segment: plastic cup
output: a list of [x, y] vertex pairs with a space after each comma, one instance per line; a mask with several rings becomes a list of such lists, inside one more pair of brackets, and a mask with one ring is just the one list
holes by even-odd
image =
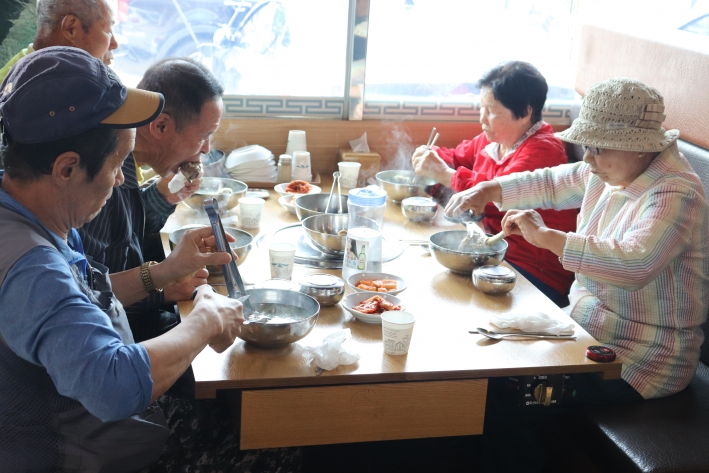
[[288, 243], [279, 243], [281, 242], [269, 245], [269, 254], [271, 278], [276, 279], [282, 279], [291, 280], [295, 255], [296, 250], [295, 245]]
[[265, 202], [264, 199], [253, 197], [242, 197], [239, 202], [241, 225], [242, 228], [259, 228]]
[[415, 321], [415, 316], [409, 312], [401, 311], [386, 311], [381, 314], [384, 352], [391, 355], [404, 355], [408, 353], [414, 325]]
[[311, 166], [310, 153], [306, 151], [297, 151], [293, 153], [292, 176], [293, 179], [302, 180], [308, 182], [312, 180]]
[[293, 153], [297, 151], [307, 151], [306, 136], [305, 131], [301, 130], [290, 130], [288, 136], [288, 141], [287, 145], [286, 154], [293, 156]]
[[340, 180], [341, 186], [347, 189], [356, 188], [360, 169], [362, 163], [354, 162], [346, 162], [339, 162], [338, 165], [339, 171], [341, 175]]

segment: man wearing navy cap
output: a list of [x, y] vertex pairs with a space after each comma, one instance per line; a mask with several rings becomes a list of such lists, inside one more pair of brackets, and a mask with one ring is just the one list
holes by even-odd
[[163, 109], [161, 94], [123, 87], [110, 70], [87, 53], [76, 48], [57, 47], [43, 49], [19, 61], [0, 87], [0, 113], [3, 133], [0, 151], [6, 170], [0, 182], [0, 278], [0, 464], [5, 471], [135, 471], [157, 461], [169, 433], [163, 415], [154, 403], [207, 345], [220, 352], [232, 345], [243, 321], [241, 303], [215, 294], [207, 285], [197, 290], [192, 315], [169, 333], [139, 344], [134, 343], [122, 306], [143, 299], [151, 290], [190, 276], [208, 264], [224, 264], [230, 260], [228, 253], [206, 253], [206, 246], [215, 246], [210, 228], [191, 230], [163, 263], [110, 275], [83, 252], [82, 243], [76, 229], [96, 216], [123, 180], [121, 166], [134, 145], [135, 127], [151, 122]]

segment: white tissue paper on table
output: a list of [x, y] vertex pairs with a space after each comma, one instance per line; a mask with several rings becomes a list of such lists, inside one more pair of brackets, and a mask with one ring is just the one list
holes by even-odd
[[170, 182], [169, 180], [168, 187], [169, 191], [173, 194], [177, 193], [184, 187], [186, 182], [187, 182], [186, 178], [182, 172], [178, 172]]
[[553, 317], [541, 312], [527, 314], [506, 314], [490, 315], [489, 320], [492, 324], [502, 329], [516, 329], [527, 332], [545, 332], [556, 335], [569, 335], [574, 333], [574, 324], [558, 318]]
[[352, 147], [353, 152], [369, 152], [370, 150], [367, 141], [367, 135], [365, 131], [361, 137], [354, 140], [349, 141], [350, 146]]
[[324, 337], [322, 343], [317, 347], [305, 347], [306, 353], [310, 355], [315, 361], [318, 367], [327, 370], [332, 370], [336, 368], [340, 365], [349, 365], [354, 363], [360, 359], [359, 355], [347, 347], [343, 345], [346, 340], [352, 336], [349, 327]]

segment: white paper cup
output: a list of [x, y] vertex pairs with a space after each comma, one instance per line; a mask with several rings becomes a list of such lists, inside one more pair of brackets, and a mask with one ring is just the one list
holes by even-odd
[[310, 153], [306, 151], [296, 151], [293, 155], [292, 174], [292, 178], [309, 182], [312, 180], [311, 166], [310, 157]]
[[299, 130], [290, 130], [288, 135], [288, 139], [286, 153], [292, 156], [294, 152], [299, 151], [307, 151], [306, 136], [305, 131]]
[[415, 320], [415, 316], [409, 312], [401, 311], [386, 311], [381, 314], [384, 352], [393, 355], [406, 355], [408, 351], [412, 335]]
[[340, 182], [342, 187], [349, 189], [357, 187], [357, 182], [360, 168], [361, 164], [357, 162], [339, 162], [338, 164], [340, 175], [341, 173]]
[[264, 199], [253, 197], [242, 197], [239, 201], [241, 228], [259, 228], [265, 202]]
[[271, 278], [278, 279], [284, 279], [291, 280], [295, 255], [296, 250], [295, 245], [288, 243], [273, 243], [269, 245], [269, 254]]

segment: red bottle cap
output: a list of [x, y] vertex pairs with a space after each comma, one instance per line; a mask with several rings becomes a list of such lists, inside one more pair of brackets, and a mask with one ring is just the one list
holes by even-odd
[[587, 358], [599, 362], [610, 362], [615, 360], [616, 356], [615, 352], [611, 349], [607, 347], [601, 346], [588, 346], [586, 353]]

